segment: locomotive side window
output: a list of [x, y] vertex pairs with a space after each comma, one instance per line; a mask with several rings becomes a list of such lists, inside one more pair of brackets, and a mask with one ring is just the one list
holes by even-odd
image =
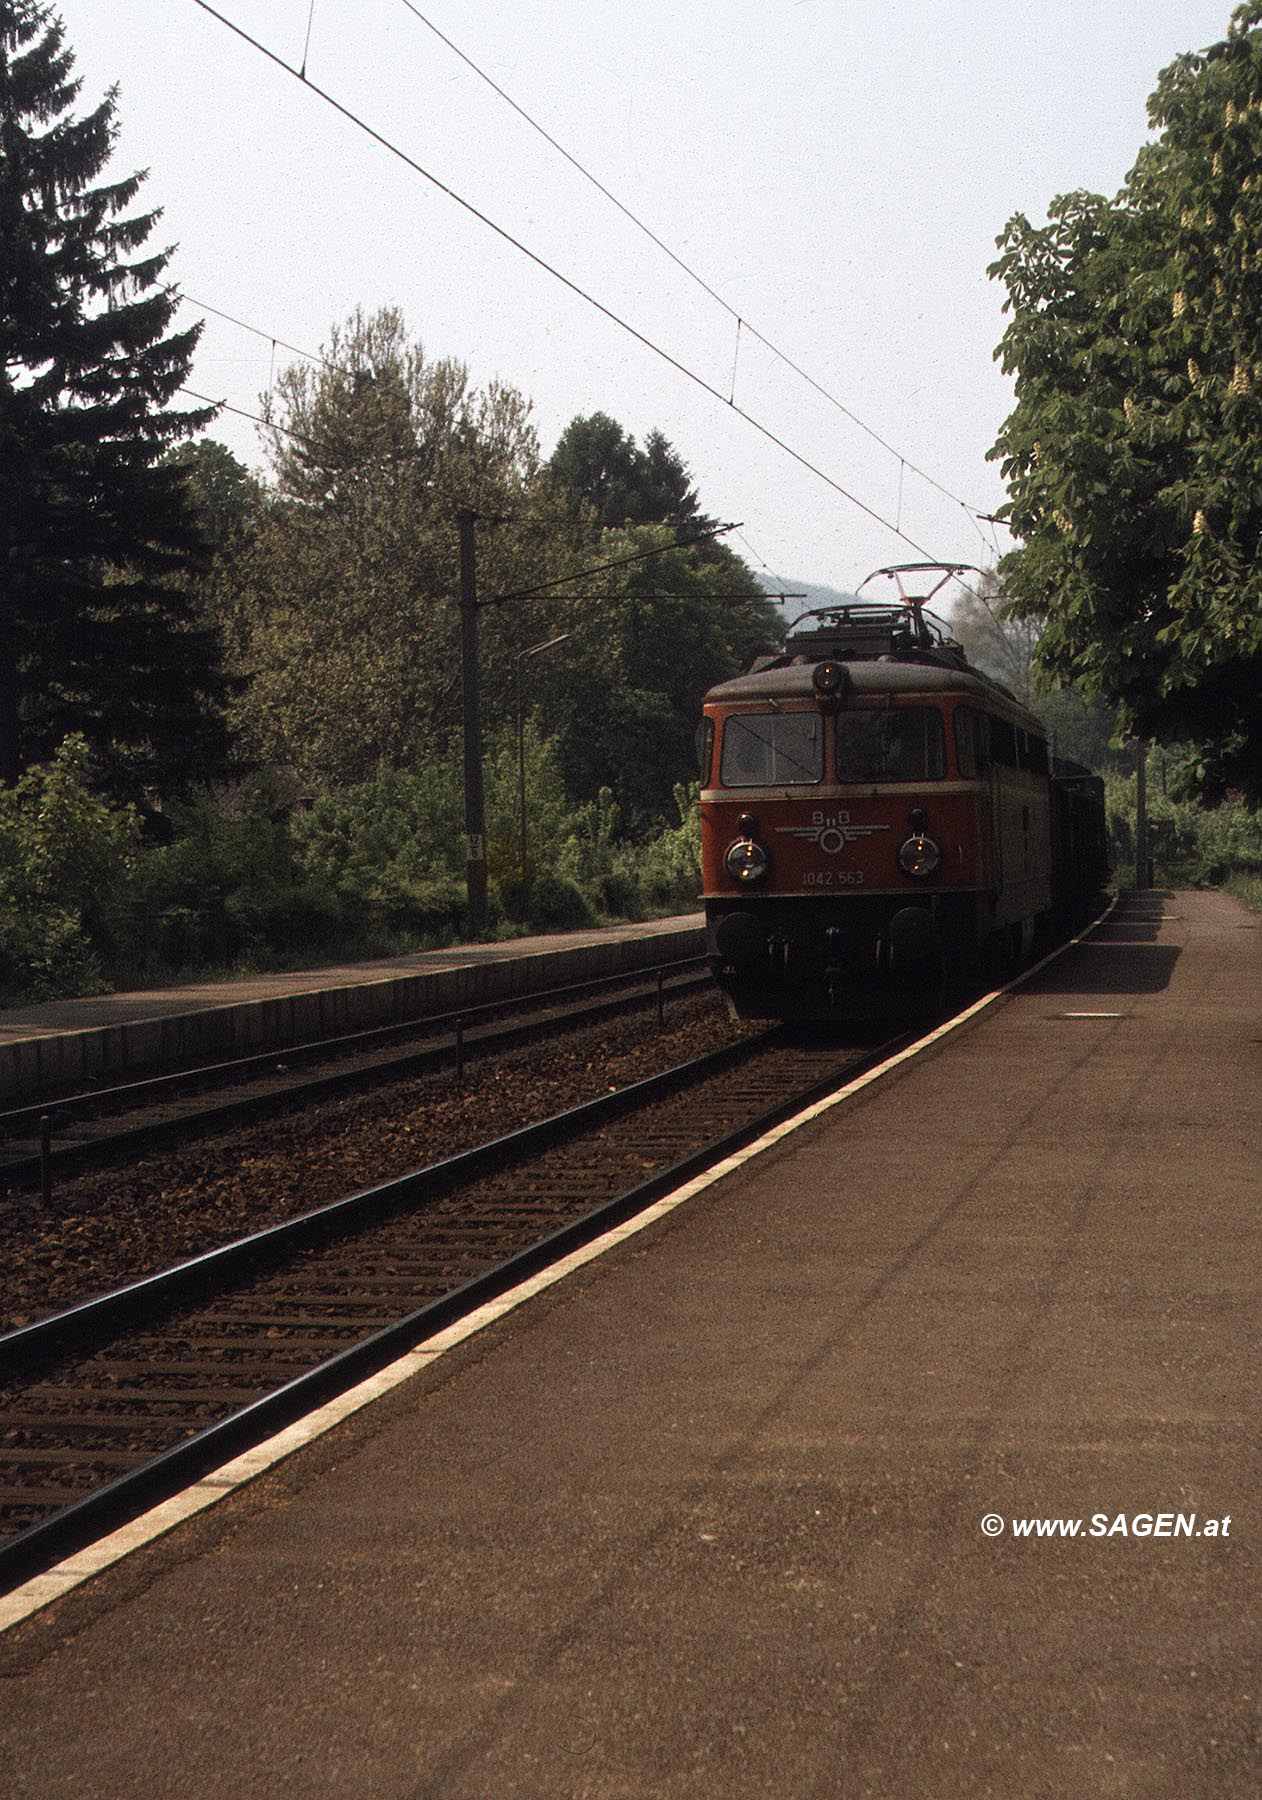
[[1049, 773], [1049, 757], [1047, 740], [1031, 733], [1025, 735], [1022, 759], [1023, 767], [1034, 772], [1045, 775]]
[[823, 771], [823, 721], [818, 711], [804, 712], [744, 713], [730, 715], [724, 723], [721, 762], [721, 782], [728, 787], [797, 785], [820, 781]]
[[944, 733], [941, 715], [934, 708], [918, 707], [876, 711], [846, 711], [837, 715], [837, 778], [844, 782], [911, 781], [942, 778], [946, 774]]
[[954, 720], [957, 764], [960, 775], [967, 779], [974, 779], [983, 774], [989, 755], [989, 717], [972, 707], [960, 706], [955, 710]]
[[1004, 766], [1015, 768], [1018, 763], [1017, 750], [1017, 730], [1012, 723], [997, 716], [991, 716], [991, 753], [994, 761]]

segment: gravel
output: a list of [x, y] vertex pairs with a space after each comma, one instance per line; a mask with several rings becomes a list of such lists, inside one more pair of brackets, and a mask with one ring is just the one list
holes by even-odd
[[470, 1060], [459, 1088], [451, 1071], [408, 1078], [365, 1094], [325, 1102], [139, 1161], [128, 1169], [85, 1174], [59, 1182], [47, 1212], [36, 1196], [17, 1195], [0, 1202], [0, 1227], [6, 1247], [4, 1288], [0, 1298], [0, 1329], [10, 1329], [248, 1233], [555, 1113], [759, 1030], [727, 1020], [717, 994], [671, 1001], [663, 1031], [652, 1014], [609, 1021], [505, 1055]]

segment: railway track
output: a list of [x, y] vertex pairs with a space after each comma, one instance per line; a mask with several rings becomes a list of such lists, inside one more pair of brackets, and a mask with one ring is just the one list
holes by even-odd
[[284, 1108], [316, 1102], [449, 1065], [459, 1078], [467, 1061], [654, 1004], [661, 1020], [666, 1001], [710, 987], [702, 958], [692, 958], [646, 970], [383, 1027], [102, 1088], [33, 1101], [0, 1113], [0, 1188], [41, 1187], [46, 1200], [54, 1179], [184, 1142], [204, 1133], [270, 1116]]
[[0, 1337], [0, 1591], [14, 1586], [276, 1431], [461, 1316], [624, 1218], [889, 1053], [892, 1047], [799, 1042], [778, 1029], [737, 1043], [387, 1183], [366, 1190]]

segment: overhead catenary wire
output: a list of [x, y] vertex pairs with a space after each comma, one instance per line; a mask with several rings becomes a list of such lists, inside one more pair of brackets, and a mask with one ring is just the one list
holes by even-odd
[[[177, 302], [193, 305], [259, 337], [274, 347], [280, 346], [305, 359], [336, 372], [345, 372], [342, 365], [334, 363], [318, 353], [304, 349], [184, 291], [177, 291], [173, 286], [171, 291]], [[725, 528], [739, 538], [755, 561], [768, 573], [777, 585], [777, 590], [764, 590], [768, 599], [779, 600], [808, 598], [804, 593], [783, 591], [787, 586], [785, 580], [769, 563], [752, 543], [744, 531], [734, 524]], [[309, 441], [291, 429], [255, 413], [230, 405], [226, 400], [214, 401], [187, 388], [181, 388], [192, 397], [205, 399], [207, 403], [252, 421], [268, 430], [281, 433], [305, 444]], [[681, 547], [678, 542], [663, 549]]]
[[679, 539], [565, 575], [492, 597], [495, 601], [521, 600], [541, 594], [572, 582], [586, 580], [589, 576], [643, 561], [700, 543], [713, 541], [716, 537], [738, 529], [735, 524], [717, 524], [689, 538]]
[[315, 7], [315, 0], [310, 0], [308, 19], [306, 29], [300, 75], [305, 78]]
[[[183, 290], [179, 290], [172, 284], [170, 291], [176, 302], [195, 306], [268, 342], [273, 348], [280, 347], [313, 363], [317, 363], [336, 373], [346, 373], [344, 366], [333, 362], [321, 354], [293, 344], [262, 327], [253, 324]], [[228, 405], [227, 400], [209, 403], [253, 421], [266, 429], [279, 432], [305, 442], [301, 435], [259, 415]], [[734, 525], [729, 528], [738, 537], [759, 565], [766, 570], [782, 589], [786, 586], [784, 580], [759, 552], [744, 532]], [[774, 598], [803, 598], [798, 594], [768, 595]], [[190, 394], [193, 390], [181, 389]]]
[[[750, 541], [743, 531], [736, 529], [735, 534], [745, 546], [758, 564], [767, 572], [780, 588], [784, 588], [786, 584], [783, 578], [767, 561]], [[795, 594], [782, 597], [797, 598]]]
[[224, 399], [217, 399], [182, 385], [179, 391], [214, 408], [251, 421], [271, 431], [280, 433], [300, 444], [310, 447], [310, 440], [301, 434], [251, 411], [233, 405]]
[[[185, 291], [177, 291], [173, 284], [170, 290], [176, 302], [195, 306], [258, 337], [271, 345], [273, 353], [278, 346], [336, 373], [346, 373], [345, 366], [333, 362], [321, 354], [293, 344], [262, 327], [258, 326]], [[214, 400], [184, 386], [180, 391], [234, 415], [251, 421], [270, 431], [279, 433], [309, 447], [310, 441], [304, 435], [261, 415], [230, 404], [226, 400]], [[784, 580], [761, 555], [742, 531], [733, 525], [720, 529], [733, 531], [742, 541], [758, 563], [784, 588]], [[808, 597], [798, 593], [774, 593], [768, 590], [768, 597], [775, 599], [798, 599]], [[676, 542], [661, 549], [679, 548], [681, 543]], [[519, 596], [494, 596], [493, 599]]]
[[[540, 583], [525, 589], [487, 596], [478, 602], [482, 606], [529, 600], [651, 601], [661, 599], [693, 599], [698, 595], [681, 593], [633, 594], [588, 594], [558, 593], [554, 590], [596, 574], [627, 566], [678, 550], [713, 541], [718, 536], [738, 529], [734, 524], [719, 525], [689, 538], [679, 539]], [[178, 391], [209, 406], [250, 420], [272, 431], [279, 432], [301, 444], [310, 443], [303, 435], [263, 417], [182, 385]], [[751, 601], [763, 598], [775, 600], [799, 599], [807, 596], [797, 593], [760, 592], [756, 594], [730, 594], [705, 596], [723, 601]]]
[[[487, 606], [510, 602], [554, 600], [603, 602], [610, 601], [649, 601], [661, 599], [689, 599], [697, 596], [681, 594], [559, 594], [554, 591], [570, 582], [586, 579], [590, 575], [625, 566], [703, 542], [713, 541], [715, 537], [730, 532], [737, 536], [779, 585], [777, 589], [761, 590], [758, 594], [710, 595], [711, 600], [750, 602], [761, 598], [777, 602], [809, 599], [809, 594], [799, 591], [787, 591], [786, 585], [755, 548], [736, 523], [716, 527], [689, 539], [678, 539], [623, 558], [616, 559], [521, 590], [486, 596], [478, 605]], [[182, 385], [178, 391], [211, 407], [251, 421], [270, 431], [279, 433], [308, 448], [311, 442], [304, 435], [274, 421]], [[963, 581], [959, 571], [955, 576], [960, 586], [982, 604], [996, 626], [1003, 628], [986, 594]], [[300, 350], [299, 355], [311, 355]]]
[[194, 4], [354, 126], [569, 291], [743, 421], [858, 510], [927, 559], [934, 560], [933, 552], [875, 509], [707, 380], [609, 307], [475, 206], [366, 120], [205, 0], [192, 0]]
[[[703, 600], [708, 604], [753, 606], [761, 601], [798, 600], [807, 596], [791, 594], [691, 594], [679, 592], [655, 592], [646, 594], [608, 593], [585, 593], [573, 595], [553, 595], [539, 596], [523, 604], [534, 605], [546, 600], [554, 609], [561, 604], [583, 605], [593, 608], [634, 605], [640, 611], [659, 602], [675, 603]], [[564, 620], [572, 630], [580, 630], [587, 621], [583, 614], [576, 617], [564, 611], [551, 613], [554, 621]]]
[[972, 520], [984, 516], [922, 468], [907, 458], [768, 337], [749, 322], [716, 289], [613, 192], [603, 182], [419, 9], [413, 0], [400, 0], [401, 5], [436, 37], [583, 178], [728, 315], [736, 324], [736, 349], [733, 362], [732, 398], [734, 402], [736, 368], [742, 331], [746, 332], [900, 464], [900, 497], [902, 473], [909, 470], [943, 496], [962, 507]]
[[336, 370], [338, 366], [319, 353], [312, 352], [288, 342], [274, 333], [254, 325], [183, 290], [179, 290], [172, 286], [169, 290], [176, 302], [193, 305], [268, 342], [274, 347], [282, 348], [313, 363], [317, 363], [330, 370]]

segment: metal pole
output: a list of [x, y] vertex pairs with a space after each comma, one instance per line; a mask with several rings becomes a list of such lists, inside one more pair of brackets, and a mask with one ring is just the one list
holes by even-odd
[[46, 1209], [51, 1205], [51, 1170], [50, 1166], [51, 1144], [51, 1119], [49, 1115], [42, 1115], [39, 1122], [40, 1142], [40, 1177], [42, 1206]]
[[467, 508], [458, 511], [460, 554], [461, 661], [463, 712], [464, 794], [466, 854], [467, 928], [471, 940], [480, 939], [485, 934], [487, 906], [484, 806], [478, 652], [475, 525], [478, 514]]
[[1142, 740], [1137, 743], [1136, 777], [1136, 836], [1135, 859], [1136, 864], [1135, 883], [1137, 889], [1147, 889], [1151, 884], [1149, 873], [1146, 785], [1146, 743]]
[[519, 874], [523, 884], [527, 877], [527, 825], [524, 744], [524, 722], [522, 680], [522, 655], [518, 654], [515, 667], [516, 685], [519, 809]]
[[516, 660], [516, 687], [518, 754], [519, 810], [519, 859], [521, 878], [526, 880], [528, 864], [528, 841], [526, 787], [524, 749], [524, 705], [522, 681], [522, 668], [525, 660], [547, 652], [573, 636], [574, 632], [565, 632], [527, 648], [518, 653]]

